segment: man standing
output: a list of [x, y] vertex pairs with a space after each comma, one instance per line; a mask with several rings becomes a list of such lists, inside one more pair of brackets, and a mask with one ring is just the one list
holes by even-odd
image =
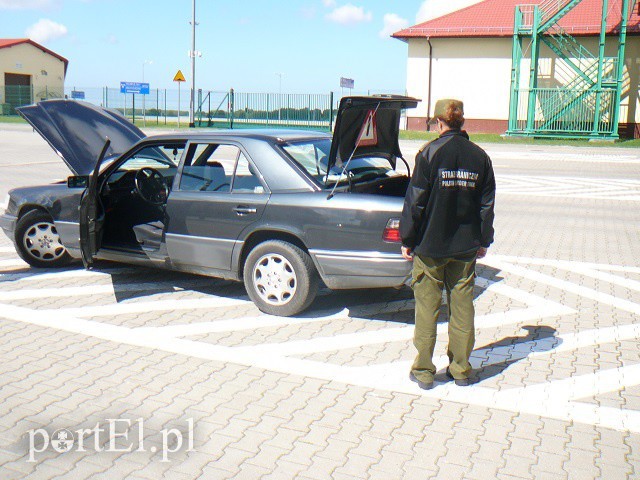
[[447, 99], [436, 102], [433, 121], [436, 125], [440, 137], [426, 145], [417, 155], [412, 179], [406, 194], [400, 225], [403, 258], [413, 260], [412, 285], [416, 302], [414, 344], [418, 352], [410, 373], [410, 379], [424, 389], [432, 388], [436, 369], [432, 359], [436, 341], [436, 324], [442, 301], [442, 290], [446, 288], [449, 307], [449, 335], [447, 376], [455, 380], [456, 385], [468, 386], [471, 369], [469, 359], [475, 339], [473, 295], [476, 259], [484, 257], [488, 248], [493, 241], [495, 178], [490, 158], [482, 149], [470, 141], [468, 135], [460, 129], [464, 123], [463, 104], [460, 100]]

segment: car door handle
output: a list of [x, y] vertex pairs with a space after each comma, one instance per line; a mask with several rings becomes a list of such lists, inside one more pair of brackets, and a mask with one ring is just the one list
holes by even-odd
[[233, 209], [236, 214], [240, 216], [257, 213], [257, 209], [253, 207], [242, 206], [238, 206]]

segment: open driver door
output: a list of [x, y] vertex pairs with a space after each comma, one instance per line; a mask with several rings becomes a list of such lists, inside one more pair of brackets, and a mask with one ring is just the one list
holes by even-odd
[[83, 263], [86, 269], [90, 269], [94, 262], [94, 257], [101, 245], [105, 214], [99, 201], [99, 193], [98, 189], [100, 168], [110, 145], [110, 140], [107, 138], [94, 169], [89, 178], [87, 187], [81, 199], [79, 215], [80, 229], [80, 244]]

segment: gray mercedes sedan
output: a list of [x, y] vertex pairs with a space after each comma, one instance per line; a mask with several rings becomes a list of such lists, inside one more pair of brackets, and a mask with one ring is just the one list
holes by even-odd
[[[117, 112], [73, 100], [50, 100], [19, 109], [20, 113], [60, 156], [74, 174], [63, 183], [12, 189], [7, 209], [0, 217], [0, 226], [13, 241], [20, 256], [33, 267], [59, 267], [80, 258], [89, 269], [97, 259], [164, 268], [244, 282], [248, 295], [263, 312], [284, 316], [295, 315], [310, 306], [322, 281], [330, 289], [397, 287], [405, 282], [412, 266], [400, 255], [399, 219], [411, 172], [399, 149], [398, 136], [401, 110], [416, 107], [417, 99], [396, 96], [344, 97], [340, 104], [333, 137], [319, 132], [284, 130], [213, 131], [209, 133], [180, 133], [148, 137]], [[398, 159], [405, 164], [396, 170]]]

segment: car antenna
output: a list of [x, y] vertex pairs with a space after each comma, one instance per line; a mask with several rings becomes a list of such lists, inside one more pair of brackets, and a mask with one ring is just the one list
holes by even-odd
[[[359, 146], [362, 136], [360, 135], [356, 144], [347, 161], [344, 165], [343, 169], [335, 184], [334, 185], [332, 190], [326, 199], [329, 200], [334, 196], [339, 181], [345, 173], [356, 151]], [[378, 102], [372, 116], [376, 117], [375, 116], [382, 102]], [[351, 187], [351, 179], [347, 176], [350, 185]], [[327, 179], [329, 174], [327, 170]]]

